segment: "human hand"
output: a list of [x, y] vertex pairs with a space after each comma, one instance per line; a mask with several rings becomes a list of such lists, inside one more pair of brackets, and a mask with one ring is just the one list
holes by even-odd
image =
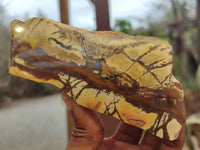
[[69, 97], [62, 92], [62, 98], [66, 104], [71, 113], [75, 123], [75, 126], [73, 130], [72, 137], [66, 149], [67, 150], [181, 150], [183, 146], [184, 142], [185, 129], [185, 125], [183, 126], [179, 136], [176, 141], [168, 141], [159, 138], [147, 132], [140, 144], [138, 144], [141, 136], [142, 129], [126, 124], [122, 122], [120, 123], [118, 128], [114, 135], [109, 138], [104, 138], [104, 128], [102, 123], [97, 113], [93, 111], [83, 107], [77, 104]]

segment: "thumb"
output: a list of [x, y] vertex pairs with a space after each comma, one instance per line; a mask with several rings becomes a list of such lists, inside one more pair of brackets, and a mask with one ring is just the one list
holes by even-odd
[[103, 140], [104, 136], [103, 125], [98, 116], [94, 111], [90, 110], [79, 105], [72, 100], [72, 98], [67, 95], [65, 91], [64, 90], [61, 94], [63, 100], [67, 106], [71, 113], [75, 123], [75, 126], [72, 133], [72, 137], [66, 149], [67, 150], [96, 150]]

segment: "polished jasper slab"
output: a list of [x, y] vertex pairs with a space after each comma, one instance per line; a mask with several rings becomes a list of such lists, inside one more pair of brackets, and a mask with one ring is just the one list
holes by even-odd
[[183, 103], [183, 91], [180, 84], [172, 74], [172, 47], [165, 41], [154, 37], [132, 36], [117, 32], [106, 31], [102, 32], [93, 32], [68, 26], [45, 18], [38, 17], [30, 19], [25, 22], [14, 20], [11, 24], [11, 38], [10, 61], [9, 70], [10, 74], [18, 76], [35, 81], [40, 82], [49, 83], [67, 91], [66, 94], [79, 104], [88, 108], [104, 114], [110, 115], [122, 121], [148, 131], [161, 138], [172, 140], [176, 140], [183, 123], [184, 125], [185, 115]]

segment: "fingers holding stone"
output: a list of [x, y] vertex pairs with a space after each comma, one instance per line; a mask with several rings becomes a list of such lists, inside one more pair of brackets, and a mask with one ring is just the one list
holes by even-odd
[[82, 150], [86, 149], [88, 150], [92, 150], [99, 146], [103, 140], [104, 134], [103, 126], [101, 121], [99, 117], [96, 112], [93, 111], [83, 107], [79, 105], [72, 100], [72, 98], [65, 94], [65, 92], [64, 90], [61, 94], [63, 100], [67, 106], [71, 113], [75, 123], [75, 126], [72, 135], [72, 137], [68, 146], [67, 149], [73, 150], [77, 150], [81, 149]]
[[113, 138], [119, 141], [123, 142], [127, 142], [131, 144], [138, 144], [139, 141], [141, 136], [142, 130], [143, 129], [140, 129], [134, 126], [126, 124], [126, 123], [121, 122]]

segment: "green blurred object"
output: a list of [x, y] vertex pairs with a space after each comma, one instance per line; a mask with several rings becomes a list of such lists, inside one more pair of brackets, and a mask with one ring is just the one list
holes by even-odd
[[197, 71], [196, 77], [198, 81], [199, 89], [200, 87], [200, 66], [199, 64]]
[[114, 31], [115, 29], [115, 31], [119, 31], [127, 34], [132, 34], [133, 29], [131, 24], [130, 21], [122, 19], [118, 19], [120, 20], [116, 20], [115, 25]]

